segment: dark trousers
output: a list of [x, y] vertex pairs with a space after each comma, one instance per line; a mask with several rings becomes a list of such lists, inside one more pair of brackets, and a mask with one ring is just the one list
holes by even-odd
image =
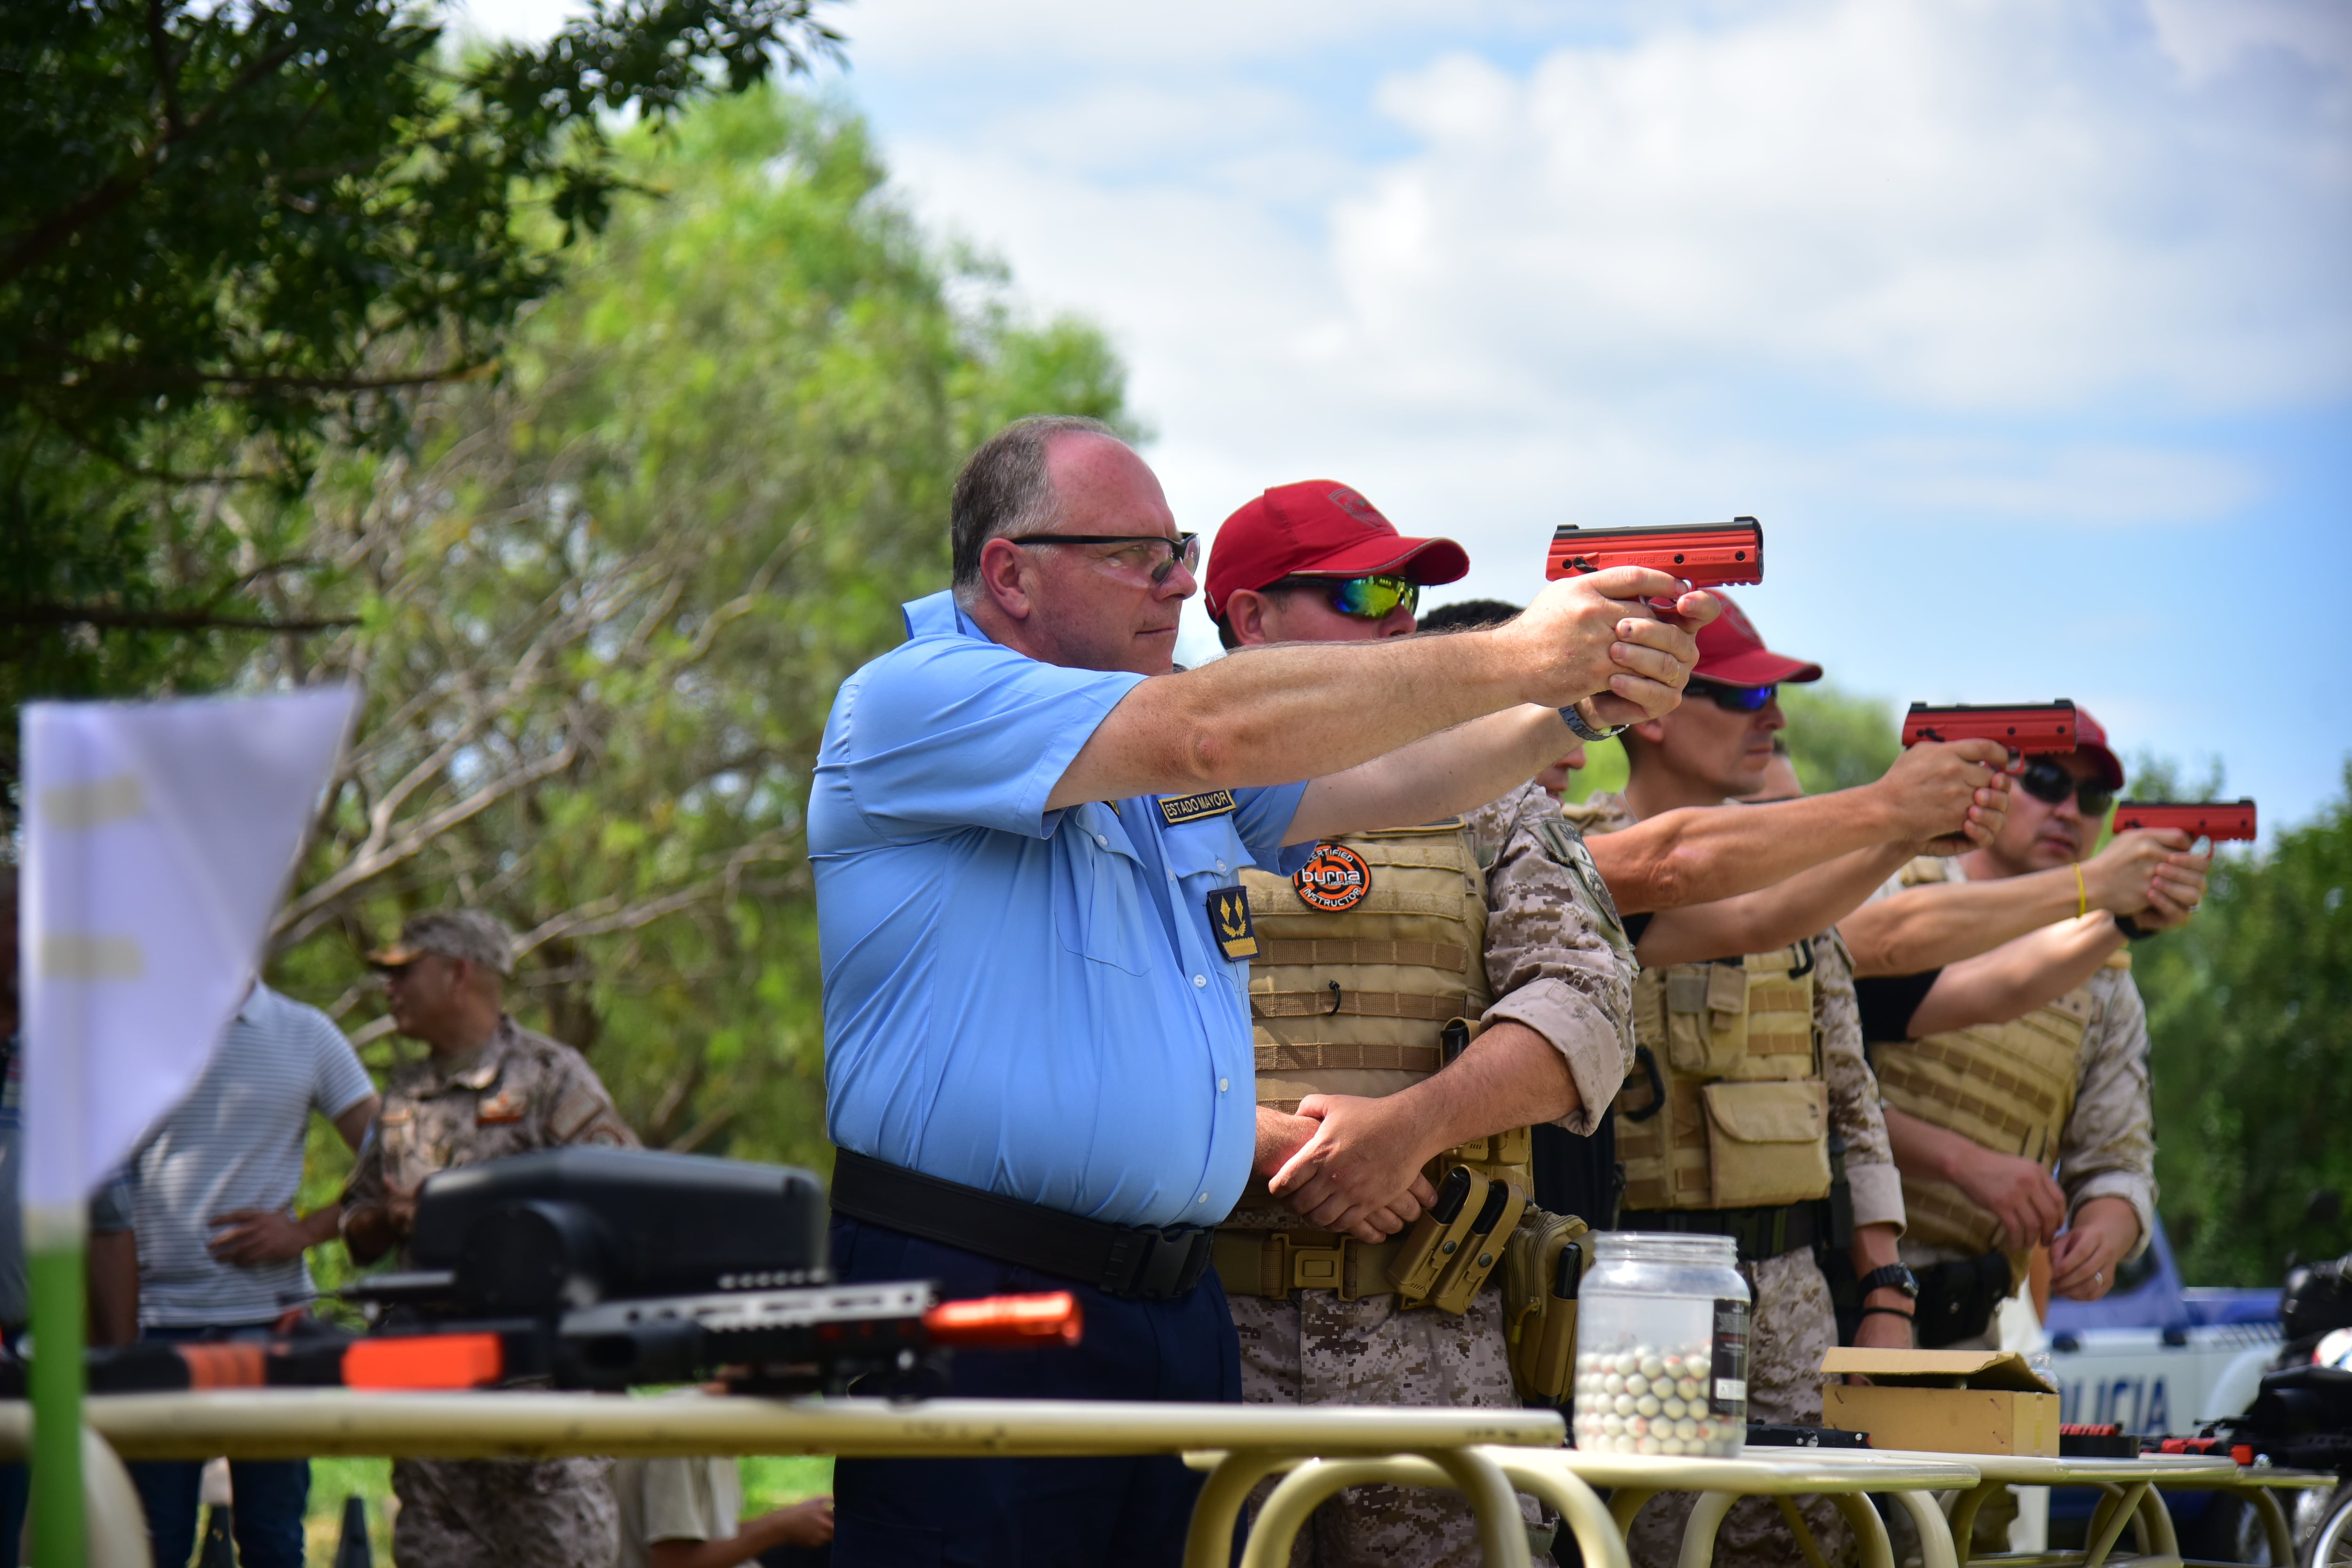
[[[1121, 1568], [1178, 1563], [1200, 1479], [1172, 1456], [1086, 1458], [930, 1459], [844, 1459], [836, 1463], [835, 1562], [844, 1568]], [[1012, 1352], [958, 1352], [950, 1392], [956, 1397], [1240, 1402], [1238, 1342], [1222, 1289], [1213, 1272], [1181, 1300], [1139, 1301], [836, 1215], [830, 1233], [833, 1266], [845, 1282], [932, 1279], [947, 1300], [1067, 1289], [1084, 1311], [1084, 1338], [1077, 1347]]]
[[[310, 1478], [309, 1461], [231, 1461], [232, 1526], [240, 1568], [303, 1568], [305, 1557], [304, 1517]], [[147, 1461], [126, 1466], [145, 1510], [156, 1568], [185, 1568], [194, 1548], [200, 1504], [201, 1463]], [[142, 1340], [181, 1342], [269, 1329], [267, 1323], [204, 1328], [149, 1328], [142, 1331]]]

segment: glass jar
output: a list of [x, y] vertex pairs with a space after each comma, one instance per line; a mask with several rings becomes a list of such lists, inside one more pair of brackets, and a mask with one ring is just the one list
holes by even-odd
[[1736, 1242], [1729, 1237], [1683, 1233], [1601, 1232], [1592, 1237], [1597, 1259], [1580, 1285], [1571, 1428], [1576, 1447], [1591, 1451], [1711, 1457], [1737, 1456], [1745, 1443], [1750, 1290], [1737, 1268]]

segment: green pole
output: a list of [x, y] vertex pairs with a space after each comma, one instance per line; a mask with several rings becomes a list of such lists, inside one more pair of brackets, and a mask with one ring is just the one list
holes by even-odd
[[86, 1205], [27, 1207], [25, 1211], [32, 1349], [30, 1373], [33, 1417], [31, 1484], [33, 1568], [86, 1568], [86, 1552], [80, 1436], [84, 1381]]

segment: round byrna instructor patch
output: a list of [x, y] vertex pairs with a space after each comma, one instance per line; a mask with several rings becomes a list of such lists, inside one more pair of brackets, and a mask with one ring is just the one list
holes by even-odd
[[1291, 878], [1298, 897], [1311, 908], [1327, 912], [1341, 912], [1358, 906], [1370, 890], [1371, 879], [1368, 865], [1357, 852], [1342, 844], [1319, 844], [1312, 859]]

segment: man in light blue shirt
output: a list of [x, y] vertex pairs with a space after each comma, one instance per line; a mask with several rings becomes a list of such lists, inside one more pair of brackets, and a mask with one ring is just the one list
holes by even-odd
[[[1492, 799], [1555, 761], [1570, 742], [1558, 708], [1578, 702], [1589, 725], [1627, 723], [1674, 706], [1714, 602], [1696, 594], [1663, 620], [1643, 601], [1682, 587], [1664, 574], [1629, 569], [1553, 584], [1510, 626], [1440, 638], [1276, 647], [1171, 674], [1175, 627], [1197, 556], [1140, 458], [1093, 421], [1040, 417], [1008, 426], [973, 455], [954, 490], [954, 589], [908, 605], [908, 640], [845, 681], [826, 729], [808, 805], [825, 994], [829, 1130], [837, 1146], [833, 1264], [845, 1280], [933, 1278], [950, 1297], [1070, 1289], [1087, 1313], [1079, 1348], [959, 1358], [956, 1391], [978, 1395], [1236, 1400], [1240, 1392], [1232, 1322], [1208, 1262], [1208, 1229], [1232, 1208], [1261, 1154], [1245, 984], [1255, 942], [1237, 874], [1245, 863], [1286, 874], [1325, 837], [1435, 818]], [[836, 1468], [837, 1550], [844, 1563], [1175, 1563], [1195, 1483], [1175, 1460], [844, 1461]], [[1425, 1184], [1354, 1226], [1370, 1240], [1396, 1232], [1432, 1198]]]

